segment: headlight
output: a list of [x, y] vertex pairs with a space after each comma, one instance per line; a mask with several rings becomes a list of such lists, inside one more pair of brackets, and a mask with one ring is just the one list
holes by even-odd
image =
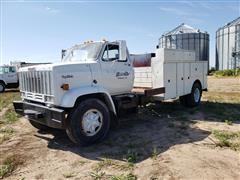
[[54, 101], [54, 97], [50, 96], [46, 96], [46, 100], [45, 98], [46, 102], [53, 102]]

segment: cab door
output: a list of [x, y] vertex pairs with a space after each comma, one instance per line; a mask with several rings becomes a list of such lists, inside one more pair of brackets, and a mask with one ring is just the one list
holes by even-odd
[[9, 67], [4, 67], [3, 70], [4, 68], [4, 73], [5, 79], [7, 83], [7, 84], [11, 84], [16, 83], [18, 82], [18, 78], [16, 70], [16, 68], [11, 66]]
[[130, 59], [127, 55], [126, 59], [122, 59], [122, 60], [119, 59], [120, 55], [120, 48], [119, 43], [115, 42], [117, 43], [107, 43], [102, 54], [102, 56], [100, 60], [101, 71], [102, 77], [102, 81], [101, 81], [104, 88], [105, 88], [109, 91], [111, 95], [120, 94], [130, 92], [133, 86], [133, 69], [130, 62]]

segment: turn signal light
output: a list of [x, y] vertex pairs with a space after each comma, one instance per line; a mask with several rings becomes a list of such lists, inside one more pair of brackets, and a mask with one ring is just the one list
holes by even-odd
[[63, 84], [61, 87], [62, 89], [66, 91], [69, 90], [69, 84]]

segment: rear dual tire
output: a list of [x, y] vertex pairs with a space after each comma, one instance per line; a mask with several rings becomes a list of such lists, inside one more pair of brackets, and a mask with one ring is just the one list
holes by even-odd
[[68, 119], [69, 123], [66, 130], [68, 136], [71, 141], [77, 144], [84, 146], [90, 145], [94, 143], [99, 142], [105, 138], [107, 137], [110, 127], [110, 113], [106, 105], [101, 101], [97, 99], [93, 98], [92, 99], [88, 99], [83, 101], [73, 109], [73, 111], [69, 113], [69, 115]]

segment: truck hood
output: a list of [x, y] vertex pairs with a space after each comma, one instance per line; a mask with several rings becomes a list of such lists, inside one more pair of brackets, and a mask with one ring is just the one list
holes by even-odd
[[58, 68], [63, 69], [61, 68], [72, 66], [72, 67], [79, 66], [77, 67], [82, 66], [87, 66], [92, 64], [96, 64], [97, 62], [93, 60], [92, 61], [80, 62], [63, 62], [50, 64], [38, 65], [33, 66], [23, 67], [19, 69], [19, 72], [30, 71], [52, 71], [54, 69], [60, 69]]

